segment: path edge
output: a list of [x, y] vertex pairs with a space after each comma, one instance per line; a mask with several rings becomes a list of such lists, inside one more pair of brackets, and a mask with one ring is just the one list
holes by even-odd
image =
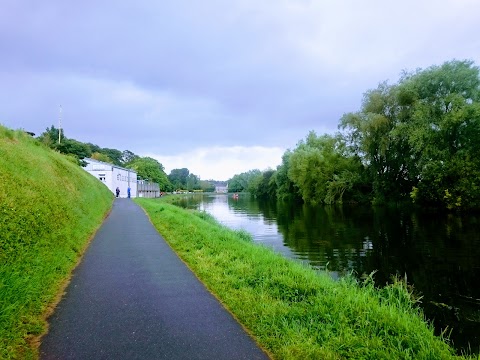
[[52, 302], [48, 303], [44, 312], [39, 316], [44, 325], [44, 329], [42, 333], [37, 335], [31, 335], [26, 338], [26, 341], [34, 352], [38, 360], [40, 358], [39, 350], [44, 336], [48, 334], [50, 326], [49, 319], [54, 313], [58, 305], [63, 299], [66, 294], [66, 290], [70, 283], [74, 272], [81, 263], [88, 249], [99, 230], [103, 225], [105, 221], [110, 215], [112, 211], [115, 199], [113, 199], [110, 207], [103, 216], [102, 220], [97, 227], [93, 230], [88, 239], [78, 253], [78, 255], [75, 263], [67, 277], [60, 283], [57, 293]]
[[135, 202], [137, 206], [141, 208], [147, 217], [150, 223], [156, 231], [161, 237], [177, 257], [189, 270], [195, 277], [212, 296], [221, 304], [222, 308], [230, 314], [238, 325], [242, 326], [241, 327], [254, 342], [264, 354], [266, 354], [269, 359], [273, 360], [274, 358], [272, 354], [260, 344], [254, 336], [252, 332], [248, 329], [226, 305], [216, 294], [212, 292], [210, 288], [203, 282], [191, 268], [175, 250], [165, 238], [158, 230], [153, 223], [148, 213], [142, 206]]

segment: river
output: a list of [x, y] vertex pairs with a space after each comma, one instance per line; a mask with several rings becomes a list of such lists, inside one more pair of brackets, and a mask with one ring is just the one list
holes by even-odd
[[303, 261], [320, 270], [327, 270], [335, 279], [351, 272], [358, 277], [374, 272], [376, 285], [383, 286], [396, 275], [407, 278], [408, 283], [414, 287], [415, 294], [422, 296], [421, 305], [426, 316], [435, 326], [437, 334], [445, 329], [458, 352], [480, 353], [480, 218], [478, 214], [461, 216], [453, 214], [370, 207], [331, 207], [259, 201], [243, 193], [237, 199], [225, 194], [197, 194], [180, 197], [177, 202], [179, 206], [206, 211], [223, 224], [233, 229], [244, 229], [253, 235], [254, 241], [269, 247], [287, 257]]

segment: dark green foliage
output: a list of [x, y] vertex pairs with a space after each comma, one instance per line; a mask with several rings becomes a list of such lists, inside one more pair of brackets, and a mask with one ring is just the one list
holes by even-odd
[[275, 181], [276, 193], [277, 198], [281, 200], [292, 200], [301, 199], [301, 197], [298, 193], [298, 187], [296, 187], [291, 179], [289, 178], [288, 173], [290, 166], [290, 159], [292, 154], [291, 150], [287, 150], [282, 157], [282, 164], [277, 167], [277, 171], [272, 177], [272, 181]]
[[122, 160], [123, 160], [123, 153], [120, 151], [116, 149], [102, 148], [99, 152], [103, 154], [109, 158], [113, 164], [120, 166], [123, 166], [124, 164]]
[[125, 150], [122, 152], [121, 161], [124, 165], [128, 165], [130, 163], [139, 158], [139, 156], [128, 150]]
[[358, 112], [345, 114], [340, 121], [339, 127], [343, 132], [336, 136], [325, 135], [317, 136], [313, 131], [292, 150], [287, 150], [275, 172], [252, 170], [254, 176], [247, 176], [252, 172], [235, 175], [229, 182], [229, 192], [248, 191], [259, 197], [272, 197], [274, 192], [277, 198], [293, 200], [300, 198], [305, 202], [314, 204], [353, 203], [369, 201], [376, 204], [407, 202], [449, 209], [480, 209], [480, 70], [472, 61], [453, 61], [411, 73], [405, 72], [397, 84], [390, 85], [383, 81], [376, 89], [367, 91], [364, 95], [362, 107]]
[[187, 180], [190, 174], [189, 170], [186, 168], [183, 168], [179, 169], [173, 169], [168, 176], [168, 178], [175, 189], [187, 189]]
[[345, 194], [352, 190], [361, 181], [360, 174], [362, 170], [362, 165], [357, 157], [349, 153], [343, 141], [340, 137], [333, 137], [328, 135], [324, 135], [319, 137], [312, 131], [307, 137], [305, 141], [300, 141], [296, 148], [291, 155], [289, 161], [288, 177], [299, 190], [304, 202], [315, 204], [325, 203], [323, 204], [343, 203]]
[[[257, 169], [251, 170], [247, 172], [236, 175], [228, 181], [228, 191], [233, 193], [252, 190], [253, 186], [251, 186], [250, 183], [261, 176], [261, 171]], [[250, 185], [250, 189], [249, 188]]]
[[344, 115], [340, 124], [351, 147], [362, 158], [370, 170], [376, 202], [404, 200], [410, 196], [417, 203], [449, 208], [478, 208], [479, 204], [478, 200], [480, 185], [478, 174], [480, 166], [480, 105], [479, 101], [480, 87], [479, 69], [469, 61], [450, 61], [439, 67], [433, 66], [427, 69], [405, 74], [397, 85], [389, 86], [385, 83], [365, 94], [362, 110], [357, 113]]
[[480, 88], [479, 68], [468, 61], [452, 61], [439, 67], [435, 66], [405, 77], [400, 85], [409, 88], [416, 100], [412, 105], [410, 123], [407, 127], [410, 145], [415, 152], [418, 177], [415, 185], [418, 189], [415, 200], [419, 203], [426, 203], [449, 208], [479, 208], [480, 184], [479, 172], [480, 166]]
[[251, 179], [248, 185], [248, 191], [256, 197], [263, 199], [274, 199], [276, 196], [276, 184], [273, 176], [275, 173], [275, 171], [270, 169], [256, 175]]
[[216, 187], [213, 181], [210, 181], [200, 180], [200, 189], [204, 192], [214, 192]]
[[128, 167], [136, 171], [139, 178], [153, 182], [158, 183], [162, 191], [165, 191], [171, 187], [168, 177], [164, 171], [163, 165], [156, 160], [152, 158], [148, 157], [138, 157], [128, 164]]
[[201, 189], [200, 178], [197, 176], [191, 173], [187, 176], [186, 189], [189, 191], [199, 190]]
[[92, 154], [92, 150], [89, 144], [85, 144], [76, 140], [65, 137], [63, 131], [59, 140], [59, 130], [52, 125], [51, 127], [46, 129], [46, 131], [37, 138], [43, 143], [52, 149], [56, 150], [63, 154], [70, 154], [75, 156], [79, 159], [82, 159], [86, 157], [90, 157]]
[[270, 169], [262, 172], [255, 170], [234, 176], [228, 183], [230, 192], [247, 191], [258, 198], [271, 199], [292, 200], [301, 199], [307, 203], [317, 204], [321, 203], [326, 204], [349, 202], [357, 202], [362, 200], [362, 196], [357, 194], [364, 190], [369, 191], [364, 175], [365, 171], [359, 157], [350, 151], [341, 137], [328, 135], [318, 136], [312, 130], [305, 140], [301, 140], [293, 151], [289, 150], [284, 154], [281, 165], [277, 167], [276, 171]]

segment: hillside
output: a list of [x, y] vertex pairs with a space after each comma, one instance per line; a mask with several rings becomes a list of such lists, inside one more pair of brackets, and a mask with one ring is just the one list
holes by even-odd
[[87, 245], [89, 240], [108, 212], [114, 197], [105, 186], [78, 166], [72, 159], [48, 149], [23, 131], [13, 131], [0, 126], [0, 172], [2, 188], [0, 194], [0, 359], [19, 358], [26, 359], [38, 357], [31, 341], [46, 329], [45, 315], [54, 302]]

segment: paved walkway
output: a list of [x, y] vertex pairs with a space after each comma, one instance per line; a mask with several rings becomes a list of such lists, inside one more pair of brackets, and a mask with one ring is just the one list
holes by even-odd
[[50, 319], [50, 331], [43, 339], [40, 349], [41, 359], [252, 359], [268, 359], [237, 322], [205, 288], [170, 248], [154, 228], [141, 208], [129, 199], [116, 199], [111, 213], [97, 233], [83, 259], [75, 271], [65, 296]]

